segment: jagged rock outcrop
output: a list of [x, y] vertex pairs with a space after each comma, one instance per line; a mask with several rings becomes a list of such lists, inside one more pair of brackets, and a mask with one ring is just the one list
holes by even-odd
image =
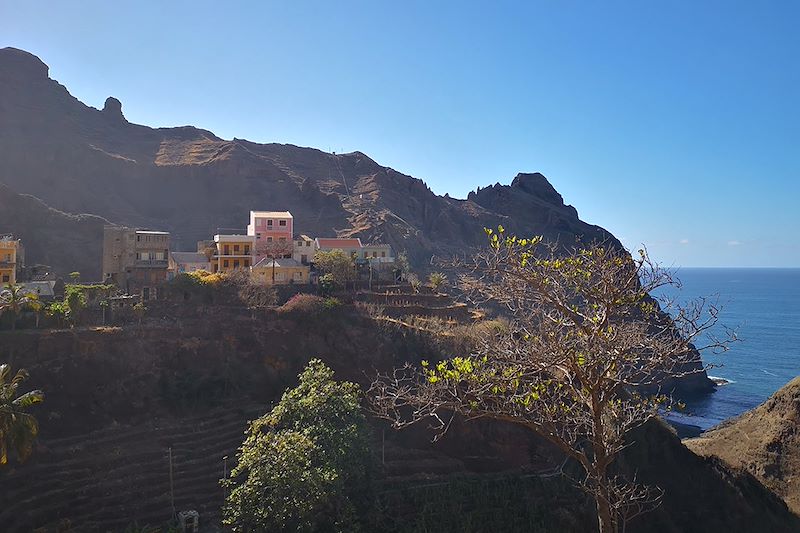
[[758, 407], [703, 434], [699, 437], [685, 441], [686, 445], [698, 454], [719, 457], [730, 465], [747, 470], [782, 497], [794, 512], [800, 513], [800, 376], [791, 381]]
[[[0, 49], [0, 178], [16, 192], [30, 194], [65, 212], [98, 214], [114, 222], [169, 230], [178, 249], [192, 249], [197, 240], [209, 237], [218, 227], [237, 228], [246, 226], [248, 209], [289, 209], [295, 216], [297, 231], [315, 235], [359, 236], [365, 241], [384, 241], [407, 253], [419, 265], [427, 265], [432, 255], [446, 255], [483, 242], [482, 227], [502, 224], [519, 233], [543, 235], [569, 243], [576, 239], [617, 241], [606, 230], [583, 222], [541, 174], [520, 174], [510, 186], [495, 186], [472, 194], [466, 201], [435, 195], [423, 182], [377, 163], [363, 153], [331, 154], [314, 149], [280, 144], [259, 144], [240, 139], [225, 140], [196, 127], [151, 128], [126, 122], [120, 101], [109, 97], [101, 111], [85, 105], [70, 95], [66, 88], [49, 78], [47, 65], [31, 54], [11, 48]], [[74, 268], [63, 261], [56, 265], [68, 270]]]

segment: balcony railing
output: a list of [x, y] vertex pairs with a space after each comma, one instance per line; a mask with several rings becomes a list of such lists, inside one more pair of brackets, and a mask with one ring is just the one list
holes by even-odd
[[168, 267], [168, 262], [166, 259], [162, 260], [152, 259], [151, 260], [137, 259], [134, 264], [134, 266], [139, 267], [164, 268]]

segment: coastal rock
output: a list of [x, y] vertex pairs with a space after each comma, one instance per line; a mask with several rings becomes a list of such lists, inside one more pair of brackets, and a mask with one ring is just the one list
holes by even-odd
[[794, 512], [800, 513], [800, 376], [780, 389], [764, 403], [734, 419], [726, 422], [696, 438], [685, 441], [686, 445], [698, 454], [719, 457], [731, 466], [747, 470], [782, 497]]

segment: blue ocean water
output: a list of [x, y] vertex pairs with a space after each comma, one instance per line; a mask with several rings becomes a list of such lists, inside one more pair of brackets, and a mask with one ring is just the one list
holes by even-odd
[[709, 375], [724, 378], [731, 383], [719, 387], [714, 393], [704, 399], [690, 402], [686, 410], [687, 416], [680, 415], [675, 418], [679, 421], [698, 426], [705, 430], [727, 419], [738, 415], [760, 404], [781, 387], [800, 373], [800, 269], [754, 268], [681, 268], [675, 273], [683, 284], [677, 298], [717, 297], [722, 310], [718, 324], [736, 328], [740, 341], [733, 344], [728, 352], [718, 356], [704, 354], [704, 362], [721, 366], [709, 370]]

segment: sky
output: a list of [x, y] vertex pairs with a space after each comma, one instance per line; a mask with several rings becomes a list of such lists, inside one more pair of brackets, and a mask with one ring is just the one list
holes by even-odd
[[799, 2], [675, 1], [671, 2], [471, 1], [204, 2], [0, 0], [0, 47], [13, 46], [37, 54], [50, 68], [50, 75], [86, 104], [100, 108], [108, 95], [120, 99], [128, 121], [154, 126], [196, 125], [227, 139], [235, 137], [260, 142], [282, 142], [339, 152], [362, 151], [381, 164], [424, 180], [437, 193], [462, 198], [479, 186], [510, 182], [518, 172], [542, 172], [585, 221], [605, 227], [634, 250], [644, 243], [654, 258], [669, 266], [757, 266], [800, 267], [800, 43]]

